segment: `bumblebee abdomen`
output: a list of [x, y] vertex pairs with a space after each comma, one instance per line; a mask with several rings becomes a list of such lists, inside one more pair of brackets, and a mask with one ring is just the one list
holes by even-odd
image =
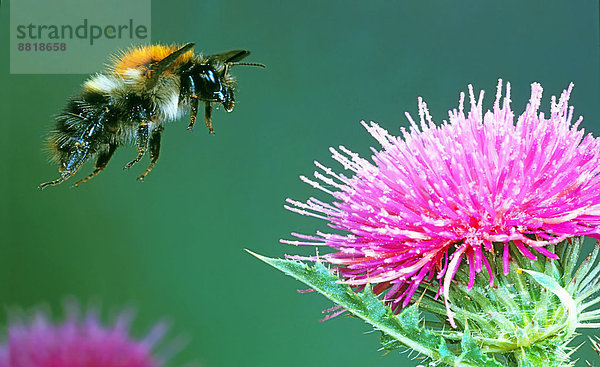
[[64, 109], [55, 118], [56, 123], [55, 128], [50, 134], [48, 139], [49, 147], [54, 159], [59, 162], [64, 162], [68, 154], [79, 147], [86, 147], [90, 154], [97, 152], [104, 144], [108, 144], [114, 136], [114, 132], [118, 129], [118, 114], [115, 107], [115, 102], [113, 97], [92, 91], [85, 91], [71, 98]]

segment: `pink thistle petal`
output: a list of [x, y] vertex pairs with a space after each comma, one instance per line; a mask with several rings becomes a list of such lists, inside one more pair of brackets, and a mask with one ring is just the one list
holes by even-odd
[[[435, 126], [424, 101], [418, 98], [419, 121], [406, 114], [410, 127], [400, 129], [400, 136], [394, 136], [375, 123], [360, 122], [381, 146], [380, 150], [373, 149], [371, 162], [342, 146], [330, 149], [333, 158], [350, 172], [350, 176], [338, 173], [318, 162], [314, 178], [300, 177], [303, 181], [334, 198], [331, 204], [311, 197], [306, 203], [288, 199], [286, 208], [297, 213], [326, 220], [337, 234], [294, 235], [298, 240], [281, 242], [297, 245], [330, 246], [334, 252], [316, 257], [291, 256], [291, 258], [325, 261], [334, 264], [342, 282], [358, 289], [371, 282], [376, 294], [386, 294], [383, 298], [396, 312], [408, 305], [420, 283], [434, 279], [439, 284], [438, 291], [445, 295], [449, 318], [453, 323], [447, 291], [464, 255], [468, 269], [468, 289], [473, 286], [477, 275], [485, 267], [493, 285], [493, 274], [487, 256], [501, 256], [503, 273], [508, 274], [510, 258], [509, 249], [513, 244], [524, 257], [535, 259], [537, 255], [558, 258], [545, 247], [576, 236], [600, 237], [600, 140], [578, 128], [583, 118], [573, 121], [573, 108], [568, 105], [572, 84], [558, 98], [552, 97], [549, 115], [539, 111], [543, 89], [539, 83], [531, 84], [531, 98], [524, 112], [517, 119], [510, 106], [510, 84], [506, 84], [504, 96], [500, 79], [492, 111], [483, 111], [483, 91], [476, 96], [471, 85], [468, 94], [470, 112], [465, 110], [465, 94], [461, 92], [458, 108], [449, 111], [449, 120]], [[500, 251], [494, 249], [494, 244], [503, 246]]]
[[481, 272], [482, 268], [482, 258], [484, 258], [483, 253], [482, 255], [482, 250], [481, 246], [474, 246], [474, 254], [475, 270], [477, 273]]
[[535, 255], [534, 255], [526, 248], [522, 242], [518, 240], [514, 240], [513, 242], [517, 247], [522, 254], [526, 257], [532, 260], [536, 260], [537, 259]]
[[309, 293], [316, 292], [316, 290], [312, 288], [308, 288], [310, 289], [298, 289], [297, 292], [300, 293]]
[[462, 247], [454, 253], [451, 260], [449, 265], [448, 270], [444, 278], [443, 291], [447, 313], [448, 318], [451, 325], [455, 329], [456, 325], [453, 318], [455, 314], [450, 308], [449, 293], [450, 284], [453, 278], [457, 271], [459, 266], [462, 259], [462, 255], [466, 248], [467, 247]]
[[490, 282], [489, 284], [491, 287], [494, 283], [494, 279], [493, 272], [489, 263], [486, 257], [484, 256], [482, 257], [483, 261], [483, 262], [487, 270], [488, 274], [490, 278]]
[[502, 262], [503, 264], [503, 271], [504, 275], [508, 275], [509, 271], [509, 245], [507, 241], [504, 245]]
[[469, 279], [467, 288], [468, 290], [472, 289], [473, 285], [474, 285], [475, 277], [476, 270], [474, 264], [474, 256], [473, 251], [469, 251], [469, 249], [466, 250], [467, 254], [467, 258], [469, 271]]
[[331, 313], [327, 315], [323, 318], [318, 321], [323, 322], [329, 320], [338, 316], [346, 312], [347, 310], [345, 309], [341, 309], [341, 310]]
[[538, 247], [532, 246], [532, 248], [539, 252], [541, 254], [549, 258], [557, 260], [559, 259], [558, 255], [555, 254], [549, 251], [543, 247]]

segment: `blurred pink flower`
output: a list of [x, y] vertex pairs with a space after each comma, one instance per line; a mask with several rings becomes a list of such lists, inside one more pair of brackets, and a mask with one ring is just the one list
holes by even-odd
[[[349, 178], [315, 162], [322, 172], [315, 172], [316, 181], [300, 176], [303, 181], [331, 195], [336, 199], [332, 204], [310, 197], [306, 203], [287, 199], [289, 210], [329, 221], [330, 227], [347, 232], [346, 234], [318, 233], [312, 236], [293, 233], [300, 241], [281, 240], [289, 244], [327, 245], [338, 252], [313, 257], [289, 256], [297, 259], [322, 260], [332, 263], [345, 283], [360, 288], [367, 284], [375, 284], [374, 289], [397, 312], [408, 304], [420, 283], [437, 278], [445, 297], [449, 321], [454, 325], [448, 298], [449, 286], [462, 260], [466, 259], [471, 289], [476, 274], [485, 267], [493, 280], [487, 256], [502, 256], [503, 272], [509, 272], [509, 241], [525, 256], [533, 259], [539, 254], [552, 258], [558, 258], [544, 246], [554, 244], [571, 237], [585, 235], [600, 239], [600, 140], [578, 128], [582, 118], [572, 124], [573, 108], [568, 106], [572, 83], [557, 102], [553, 96], [549, 119], [539, 109], [543, 88], [537, 83], [532, 84], [531, 99], [524, 113], [514, 123], [514, 115], [510, 108], [510, 83], [506, 87], [506, 95], [501, 106], [501, 79], [492, 112], [482, 113], [483, 90], [477, 100], [469, 84], [471, 110], [466, 117], [463, 111], [464, 92], [460, 97], [459, 107], [449, 112], [449, 121], [437, 127], [432, 121], [425, 103], [419, 98], [419, 126], [406, 114], [411, 125], [410, 132], [402, 128], [402, 137], [395, 137], [373, 122], [362, 125], [381, 144], [383, 151], [373, 150], [372, 163], [343, 147], [331, 150], [334, 159], [354, 175]], [[502, 254], [494, 254], [493, 243], [504, 244]]]
[[152, 354], [153, 348], [162, 338], [166, 330], [165, 324], [157, 324], [143, 340], [134, 340], [129, 334], [129, 326], [131, 318], [129, 313], [122, 313], [111, 326], [103, 326], [95, 313], [89, 311], [83, 319], [73, 307], [68, 313], [66, 320], [60, 323], [53, 323], [43, 312], [37, 312], [29, 322], [19, 321], [13, 322], [9, 325], [7, 339], [0, 347], [0, 367], [159, 367], [162, 363], [160, 358]]

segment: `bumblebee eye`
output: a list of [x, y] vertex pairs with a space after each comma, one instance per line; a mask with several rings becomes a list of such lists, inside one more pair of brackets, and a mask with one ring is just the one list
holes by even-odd
[[206, 98], [215, 98], [211, 96], [216, 94], [220, 94], [220, 92], [223, 88], [221, 81], [218, 77], [218, 75], [215, 71], [211, 69], [207, 69], [202, 72], [199, 76], [202, 82], [198, 84], [200, 84], [202, 92], [200, 93], [206, 96]]
[[206, 80], [212, 83], [216, 83], [217, 81], [217, 77], [216, 79], [215, 74], [213, 70], [208, 70], [206, 74]]

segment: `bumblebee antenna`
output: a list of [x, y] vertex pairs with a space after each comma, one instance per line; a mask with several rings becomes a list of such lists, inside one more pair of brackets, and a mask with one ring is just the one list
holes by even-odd
[[266, 65], [259, 63], [255, 63], [237, 62], [227, 62], [225, 65], [225, 69], [224, 73], [227, 74], [231, 66], [241, 65], [244, 66], [254, 66], [264, 68], [266, 68]]
[[266, 65], [265, 65], [261, 63], [256, 63], [238, 62], [230, 62], [229, 65], [234, 66], [238, 65], [245, 66], [255, 66], [257, 67], [266, 68]]

